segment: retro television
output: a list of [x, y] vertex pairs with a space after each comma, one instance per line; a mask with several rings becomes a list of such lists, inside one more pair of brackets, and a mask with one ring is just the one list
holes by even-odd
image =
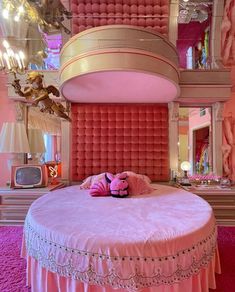
[[11, 171], [11, 182], [10, 187], [13, 188], [29, 188], [46, 187], [48, 184], [48, 173], [46, 165], [35, 165], [25, 164], [23, 165], [16, 165], [12, 166]]

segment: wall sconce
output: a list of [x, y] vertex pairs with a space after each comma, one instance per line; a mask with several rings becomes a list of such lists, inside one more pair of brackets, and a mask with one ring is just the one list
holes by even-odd
[[183, 161], [181, 164], [181, 168], [184, 172], [184, 175], [182, 179], [180, 184], [184, 186], [189, 186], [191, 185], [188, 177], [188, 173], [186, 173], [190, 170], [191, 166], [190, 162], [186, 161]]
[[0, 153], [11, 153], [12, 155], [10, 159], [8, 161], [8, 166], [10, 170], [11, 166], [11, 165], [15, 165], [24, 163], [24, 158], [22, 154], [24, 154], [30, 152], [29, 144], [26, 132], [25, 124], [21, 122], [4, 122], [2, 128], [0, 135]]

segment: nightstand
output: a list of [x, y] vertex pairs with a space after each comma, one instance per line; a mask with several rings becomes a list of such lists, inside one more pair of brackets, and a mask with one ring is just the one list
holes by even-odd
[[0, 225], [23, 225], [28, 210], [33, 201], [45, 194], [56, 189], [62, 188], [66, 185], [64, 183], [60, 183], [55, 185], [50, 185], [44, 188], [34, 188], [26, 189], [28, 188], [20, 189], [11, 189], [8, 187], [0, 187]]
[[180, 187], [195, 194], [201, 197], [207, 201], [212, 207], [218, 224], [221, 225], [231, 225], [235, 226], [235, 187], [229, 187], [223, 188], [218, 185], [194, 185], [190, 186], [182, 186]]

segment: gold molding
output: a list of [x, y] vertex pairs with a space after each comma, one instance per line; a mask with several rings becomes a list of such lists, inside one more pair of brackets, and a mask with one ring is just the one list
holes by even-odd
[[103, 52], [100, 51], [95, 53], [87, 54], [82, 56], [78, 56], [63, 65], [60, 72], [61, 88], [62, 89], [65, 83], [74, 78], [80, 76], [87, 74], [96, 72], [113, 71], [125, 71], [142, 72], [147, 74], [156, 75], [168, 80], [174, 84], [179, 92], [179, 88], [178, 84], [179, 80], [179, 74], [177, 69], [172, 63], [167, 60], [164, 60], [159, 56], [152, 54], [148, 54], [148, 52], [135, 51], [133, 52], [125, 50], [122, 51], [118, 50], [111, 50]]
[[71, 38], [69, 42], [65, 44], [61, 51], [61, 63], [62, 65], [75, 57], [75, 56], [93, 51], [104, 50], [118, 48], [122, 49], [124, 48], [135, 49], [140, 50], [159, 55], [166, 59], [168, 59], [178, 67], [178, 54], [175, 46], [171, 43], [161, 34], [156, 32], [149, 29], [139, 28], [134, 26], [122, 25], [112, 25], [108, 26], [103, 26], [90, 29], [78, 34]]

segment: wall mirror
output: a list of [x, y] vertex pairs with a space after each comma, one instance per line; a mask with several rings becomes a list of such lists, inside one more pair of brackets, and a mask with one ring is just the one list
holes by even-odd
[[191, 175], [196, 174], [200, 174], [204, 175], [212, 172], [213, 167], [212, 166], [212, 112], [210, 107], [179, 107], [179, 137], [178, 144], [179, 150], [178, 163], [179, 167], [178, 171], [181, 172], [180, 166], [183, 161], [189, 161], [191, 165], [191, 168], [189, 172]]
[[40, 112], [40, 109], [36, 107], [28, 107], [28, 123], [27, 121], [28, 128], [28, 135], [30, 146], [31, 153], [28, 154], [28, 163], [40, 163], [57, 162], [57, 163], [61, 162], [61, 119], [55, 115]]

